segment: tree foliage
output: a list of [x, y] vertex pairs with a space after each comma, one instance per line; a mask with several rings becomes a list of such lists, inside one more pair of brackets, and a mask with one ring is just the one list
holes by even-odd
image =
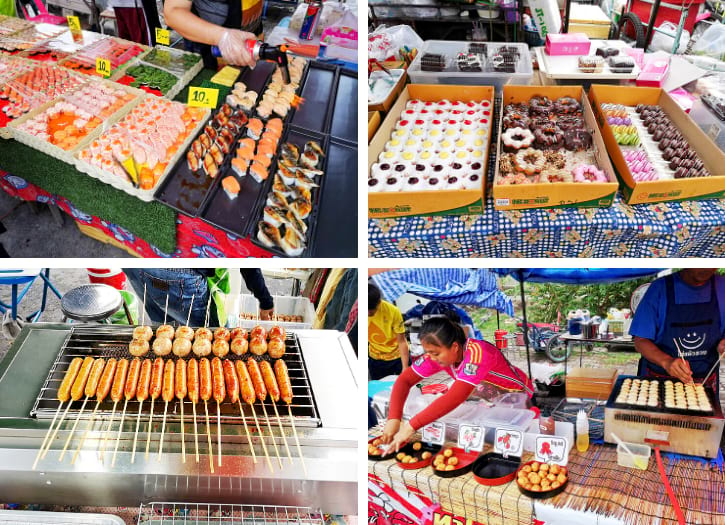
[[557, 318], [557, 312], [561, 311], [563, 320], [569, 310], [586, 309], [593, 315], [605, 316], [607, 311], [611, 307], [620, 308], [629, 308], [632, 294], [639, 285], [651, 282], [651, 278], [644, 278], [635, 280], [608, 284], [586, 285], [574, 285], [543, 283], [526, 284], [527, 310], [527, 318], [534, 322], [554, 322]]

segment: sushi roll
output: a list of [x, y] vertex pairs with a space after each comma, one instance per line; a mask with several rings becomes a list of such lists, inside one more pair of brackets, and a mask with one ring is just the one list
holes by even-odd
[[383, 181], [384, 185], [382, 191], [389, 192], [397, 192], [403, 190], [405, 177], [395, 174], [391, 174]]
[[260, 138], [263, 132], [264, 128], [264, 123], [260, 119], [256, 118], [251, 118], [247, 123], [247, 131], [246, 136], [256, 141]]
[[195, 172], [200, 168], [200, 164], [199, 159], [195, 153], [190, 149], [187, 153], [187, 161], [189, 169], [193, 172]]
[[419, 177], [416, 173], [407, 178], [402, 191], [422, 191], [425, 186], [425, 178]]
[[241, 189], [239, 183], [234, 176], [226, 176], [222, 181], [222, 187], [225, 193], [230, 200], [236, 199]]

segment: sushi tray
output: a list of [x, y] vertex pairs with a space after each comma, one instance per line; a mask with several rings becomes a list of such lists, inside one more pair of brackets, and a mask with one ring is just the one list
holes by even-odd
[[16, 33], [25, 29], [32, 28], [34, 24], [32, 22], [22, 19], [14, 17], [4, 17], [0, 22], [0, 37], [7, 37], [11, 36]]
[[128, 66], [132, 60], [148, 51], [148, 47], [137, 43], [113, 37], [108, 37], [83, 48], [76, 53], [59, 62], [62, 66], [88, 75], [101, 76], [96, 70], [96, 59], [101, 58], [109, 59], [111, 65], [110, 79], [112, 79]]
[[[207, 204], [216, 188], [229, 170], [232, 155], [224, 155], [224, 160], [218, 167], [219, 176], [213, 178], [207, 175], [202, 165], [197, 171], [190, 168], [187, 157], [180, 158], [170, 174], [159, 187], [155, 196], [156, 200], [190, 217], [197, 217], [207, 208]], [[246, 209], [250, 209], [254, 206], [259, 190], [259, 183], [245, 177], [240, 183], [241, 189], [233, 207], [241, 213], [230, 219], [238, 221], [235, 217], [242, 217], [250, 213]], [[260, 62], [254, 70], [245, 69], [240, 78], [250, 89], [259, 92], [263, 91], [275, 66], [269, 62]], [[240, 135], [236, 134], [235, 139], [235, 145]], [[202, 129], [196, 139], [205, 131]]]
[[[324, 154], [319, 156], [315, 169], [323, 172], [315, 177], [310, 199], [280, 185], [277, 176], [268, 182], [267, 198], [261, 203], [249, 234], [253, 243], [281, 257], [298, 256], [339, 257], [346, 253], [355, 254], [357, 247], [356, 230], [357, 180], [348, 167], [357, 163], [357, 104], [350, 101], [357, 101], [357, 77], [352, 73], [327, 63], [311, 62], [300, 93], [305, 102], [294, 110], [290, 118], [290, 135], [302, 154], [306, 143], [317, 143], [322, 146]], [[310, 209], [301, 217], [302, 235], [292, 238], [296, 225], [282, 223], [267, 209], [268, 205], [285, 208], [272, 200], [276, 192], [283, 192], [288, 200], [303, 201]], [[292, 225], [293, 233], [286, 232]]]
[[209, 117], [210, 109], [196, 108], [143, 93], [138, 100], [106, 124], [102, 133], [75, 155], [77, 169], [114, 187], [146, 202], [152, 201], [157, 188], [164, 180], [178, 160], [185, 155], [192, 141], [204, 126]]
[[83, 84], [68, 92], [41, 105], [7, 126], [15, 140], [69, 164], [75, 164], [74, 154], [84, 147], [88, 142], [98, 136], [118, 114], [135, 102], [141, 94], [135, 90], [107, 82], [102, 81], [92, 84]]
[[23, 71], [22, 63], [20, 66], [14, 65], [0, 84], [0, 138], [11, 138], [11, 131], [6, 127], [10, 122], [21, 117], [32, 110], [85, 83], [87, 79], [83, 76], [62, 68], [58, 68], [51, 64], [33, 64]]
[[184, 88], [203, 68], [203, 62], [200, 55], [161, 46], [157, 46], [146, 54], [137, 58], [131, 62], [125, 70], [113, 76], [113, 81], [141, 89], [149, 93], [173, 100]]
[[27, 28], [14, 33], [9, 37], [2, 38], [0, 41], [0, 53], [5, 54], [14, 55], [31, 48], [38, 44], [43, 42], [64, 32], [66, 29], [61, 26], [41, 23]]

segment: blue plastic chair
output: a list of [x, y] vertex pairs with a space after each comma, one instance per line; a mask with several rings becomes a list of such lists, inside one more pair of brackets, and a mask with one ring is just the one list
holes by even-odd
[[[40, 309], [26, 317], [26, 320], [30, 322], [36, 322], [45, 309], [47, 300], [47, 293], [49, 289], [61, 300], [61, 295], [50, 280], [50, 269], [4, 269], [0, 270], [0, 285], [12, 286], [12, 296], [10, 305], [0, 300], [0, 313], [4, 314], [9, 310], [11, 311], [13, 320], [17, 320], [17, 315], [18, 307], [35, 281], [39, 278], [43, 281], [43, 291]], [[18, 293], [20, 286], [23, 286], [22, 291]]]

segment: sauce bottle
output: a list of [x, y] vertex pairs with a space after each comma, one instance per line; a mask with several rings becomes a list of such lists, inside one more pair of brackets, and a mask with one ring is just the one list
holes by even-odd
[[577, 414], [576, 427], [577, 434], [576, 443], [577, 450], [582, 453], [587, 451], [589, 447], [589, 424], [587, 415], [584, 409], [580, 409]]

